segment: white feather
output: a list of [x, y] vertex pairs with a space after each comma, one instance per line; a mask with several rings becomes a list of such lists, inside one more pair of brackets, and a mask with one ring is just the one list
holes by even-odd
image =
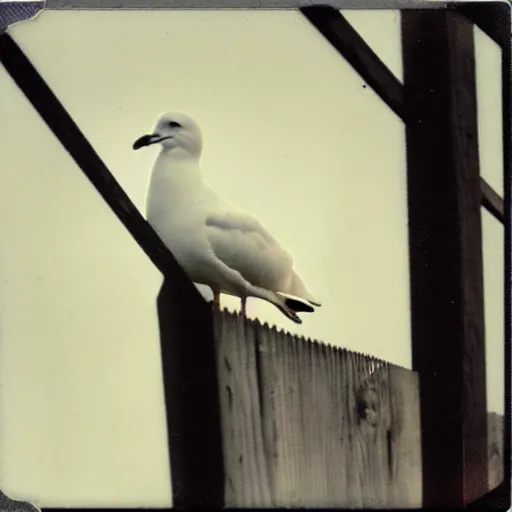
[[[167, 137], [161, 142], [162, 148], [156, 160], [151, 177], [147, 200], [147, 219], [187, 273], [192, 281], [210, 286], [214, 293], [222, 292], [241, 297], [255, 296], [272, 302], [290, 317], [295, 314], [286, 305], [286, 298], [280, 292], [320, 305], [307, 290], [293, 268], [293, 260], [291, 256], [255, 217], [217, 195], [202, 179], [199, 163], [202, 146], [201, 134], [198, 125], [190, 118], [182, 114], [164, 114], [158, 122], [154, 131], [160, 138]], [[180, 129], [171, 129], [170, 120], [181, 125]]]

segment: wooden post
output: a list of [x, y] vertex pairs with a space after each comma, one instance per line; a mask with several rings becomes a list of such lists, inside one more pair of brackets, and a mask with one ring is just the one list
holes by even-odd
[[224, 506], [224, 469], [222, 447], [222, 437], [215, 343], [213, 334], [211, 306], [202, 299], [188, 279], [178, 272], [163, 283], [158, 299], [158, 312], [160, 327], [161, 350], [167, 418], [168, 435], [174, 508], [218, 508]]
[[461, 507], [483, 495], [487, 490], [486, 398], [481, 208], [473, 31], [472, 23], [453, 12], [437, 10], [402, 11], [402, 27], [406, 107], [414, 121], [407, 124], [407, 152], [413, 360], [413, 368], [419, 372], [421, 409], [424, 507], [431, 508], [446, 506]]
[[[505, 241], [505, 248], [511, 248], [510, 211], [510, 176], [512, 160], [512, 132], [510, 123], [512, 98], [511, 91], [511, 24], [511, 7], [509, 3], [501, 2], [467, 2], [458, 4], [454, 4], [464, 15], [474, 23], [501, 48], [502, 56], [501, 70], [503, 109], [502, 115], [503, 139], [504, 198], [502, 203], [490, 189], [486, 191], [484, 206], [501, 222], [505, 225], [504, 235]], [[511, 428], [510, 421], [504, 420], [502, 437], [503, 441], [502, 464], [504, 479], [502, 483], [487, 496], [478, 500], [474, 504], [474, 508], [509, 508], [511, 491], [510, 486], [511, 458]], [[511, 412], [511, 381], [509, 377], [511, 373], [511, 323], [510, 278], [505, 278], [505, 299], [504, 303], [505, 315], [505, 356], [504, 367], [505, 383], [504, 404], [505, 418], [510, 418]], [[511, 269], [512, 251], [505, 249], [505, 269]]]

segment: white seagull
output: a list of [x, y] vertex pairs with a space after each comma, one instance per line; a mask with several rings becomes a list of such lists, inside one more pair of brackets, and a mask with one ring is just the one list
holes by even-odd
[[320, 302], [314, 299], [294, 270], [292, 258], [255, 217], [220, 197], [202, 178], [199, 163], [202, 150], [202, 137], [200, 127], [190, 116], [180, 113], [167, 113], [160, 116], [152, 133], [141, 137], [132, 144], [134, 150], [157, 143], [161, 146], [150, 179], [146, 208], [147, 221], [153, 228], [193, 282], [208, 285], [213, 291], [213, 308], [220, 308], [220, 292], [241, 298], [242, 314], [246, 315], [246, 299], [251, 296], [263, 299], [273, 304], [287, 317], [297, 323], [302, 323], [296, 312], [313, 312], [313, 306], [321, 306]]

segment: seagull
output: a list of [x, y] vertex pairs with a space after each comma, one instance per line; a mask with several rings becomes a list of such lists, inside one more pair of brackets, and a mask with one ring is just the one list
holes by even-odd
[[200, 160], [203, 144], [201, 129], [195, 120], [183, 113], [165, 113], [159, 117], [152, 133], [140, 137], [132, 144], [134, 150], [155, 144], [160, 144], [160, 151], [155, 161], [149, 183], [146, 204], [146, 219], [193, 282], [208, 285], [213, 293], [213, 309], [220, 309], [220, 294], [223, 293], [241, 298], [241, 314], [246, 317], [246, 301], [248, 297], [255, 297], [267, 301], [275, 306], [288, 318], [298, 324], [303, 323], [297, 312], [312, 312], [321, 305], [311, 294], [293, 268], [293, 260], [291, 256], [254, 216], [219, 196], [203, 179], [200, 170]]

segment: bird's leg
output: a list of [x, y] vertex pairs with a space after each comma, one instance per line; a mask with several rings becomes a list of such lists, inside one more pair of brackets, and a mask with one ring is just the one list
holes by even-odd
[[220, 311], [221, 307], [220, 306], [220, 293], [217, 291], [213, 291], [213, 297], [212, 310], [215, 311], [215, 310]]
[[243, 296], [241, 298], [241, 314], [243, 318], [246, 318], [246, 307], [247, 297]]

